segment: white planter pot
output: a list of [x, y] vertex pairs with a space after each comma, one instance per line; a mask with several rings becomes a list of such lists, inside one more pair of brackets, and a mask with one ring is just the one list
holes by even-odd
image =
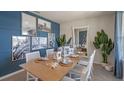
[[101, 63], [102, 66], [105, 70], [109, 71], [113, 71], [113, 66], [105, 63]]
[[106, 65], [105, 68], [105, 70], [109, 71], [113, 71], [113, 66], [109, 65]]

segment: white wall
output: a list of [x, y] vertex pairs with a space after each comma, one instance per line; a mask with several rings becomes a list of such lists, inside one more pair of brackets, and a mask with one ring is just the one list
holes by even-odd
[[[91, 54], [93, 50], [94, 49], [95, 49], [93, 45], [94, 37], [96, 36], [96, 32], [102, 30], [100, 29], [104, 29], [104, 30], [108, 35], [108, 36], [112, 38], [113, 41], [114, 39], [114, 27], [115, 15], [113, 14], [107, 14], [109, 15], [104, 15], [91, 18], [90, 18], [79, 20], [69, 22], [63, 23], [60, 24], [60, 34], [66, 34], [67, 39], [68, 38], [72, 37], [72, 28], [75, 27], [85, 26], [89, 26], [88, 37], [88, 53]], [[95, 62], [99, 62], [98, 63], [102, 61], [102, 58], [99, 50], [96, 51]], [[111, 53], [111, 54], [108, 59], [109, 62], [114, 64], [114, 49]]]

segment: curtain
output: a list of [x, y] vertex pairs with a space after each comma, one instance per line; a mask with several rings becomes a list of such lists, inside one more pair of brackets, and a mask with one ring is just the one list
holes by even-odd
[[115, 39], [115, 66], [114, 75], [118, 78], [122, 78], [123, 74], [123, 70], [122, 55], [122, 22], [123, 12], [117, 11], [115, 14], [115, 34], [114, 39], [115, 37], [114, 41]]

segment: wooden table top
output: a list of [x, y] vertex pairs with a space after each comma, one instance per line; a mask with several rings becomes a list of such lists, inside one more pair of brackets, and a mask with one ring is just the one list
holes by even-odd
[[78, 63], [80, 58], [79, 57], [71, 58], [69, 56], [70, 61], [71, 59], [72, 64], [67, 65], [63, 65], [59, 64], [56, 68], [52, 68], [52, 67], [51, 65], [56, 62], [54, 61], [56, 60], [50, 59], [46, 61], [41, 61], [29, 62], [22, 65], [20, 66], [27, 71], [41, 80], [46, 81], [55, 81], [62, 80], [65, 75]]

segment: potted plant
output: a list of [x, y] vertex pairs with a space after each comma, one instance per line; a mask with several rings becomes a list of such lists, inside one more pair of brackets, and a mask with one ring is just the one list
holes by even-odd
[[[93, 43], [96, 49], [100, 49], [101, 51], [101, 53], [103, 60], [102, 62], [104, 63], [102, 64], [107, 70], [111, 70], [112, 68], [112, 66], [108, 65], [108, 59], [107, 61], [109, 54], [110, 56], [110, 54], [114, 47], [114, 43], [112, 42], [111, 37], [110, 39], [106, 33], [105, 33], [103, 29], [102, 28], [101, 32], [97, 32], [97, 35], [96, 35]], [[110, 67], [110, 68], [109, 69], [109, 67]]]
[[59, 36], [61, 37], [56, 38], [56, 40], [58, 47], [63, 47], [61, 46], [69, 45], [72, 39], [72, 37], [69, 38], [67, 42], [66, 39], [66, 35], [65, 34], [63, 35]]
[[67, 42], [66, 39], [66, 35], [65, 34], [63, 35], [59, 36], [61, 37], [56, 38], [57, 46], [58, 44], [58, 49], [56, 50], [61, 50], [62, 52], [63, 57], [64, 55], [64, 46], [69, 46], [71, 41], [72, 37], [69, 38]]

